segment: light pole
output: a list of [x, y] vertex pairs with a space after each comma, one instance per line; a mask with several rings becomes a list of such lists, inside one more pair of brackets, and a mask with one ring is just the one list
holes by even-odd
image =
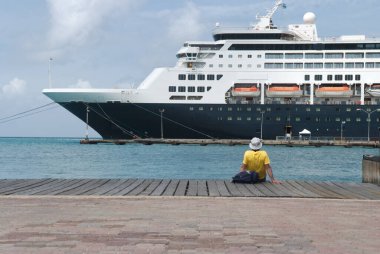
[[163, 136], [163, 114], [165, 111], [165, 109], [159, 109], [161, 121], [161, 139], [165, 138]]
[[346, 122], [344, 121], [342, 121], [341, 124], [341, 142], [343, 139], [343, 128]]
[[52, 88], [52, 84], [51, 71], [51, 63], [53, 59], [53, 58], [50, 57], [49, 60], [49, 71], [48, 69], [49, 75], [49, 88]]
[[263, 137], [263, 119], [265, 111], [260, 111], [261, 115], [261, 124], [260, 135], [260, 139], [264, 138]]
[[89, 137], [89, 114], [90, 110], [88, 106], [87, 105], [86, 112], [86, 131], [85, 140], [89, 140], [88, 135]]
[[368, 118], [367, 116], [368, 130], [368, 143], [370, 140], [370, 127], [371, 117], [372, 113], [376, 112], [380, 112], [380, 109], [376, 109], [372, 111], [367, 111], [363, 109], [359, 108], [355, 110], [360, 111], [362, 111], [367, 114]]

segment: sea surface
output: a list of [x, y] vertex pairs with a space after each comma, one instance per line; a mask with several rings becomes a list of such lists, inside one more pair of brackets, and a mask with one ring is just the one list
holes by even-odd
[[[133, 178], [166, 179], [230, 179], [239, 169], [244, 153], [249, 146], [234, 146], [212, 145], [205, 146], [193, 145], [148, 145], [137, 144], [117, 145], [109, 144], [87, 145], [79, 145], [79, 138], [0, 138], [0, 179], [47, 178]], [[262, 148], [268, 152], [276, 178], [286, 180], [321, 180], [361, 182], [361, 170], [362, 158], [364, 154], [379, 155], [379, 149], [358, 147], [351, 148], [335, 147], [299, 147], [265, 146]]]

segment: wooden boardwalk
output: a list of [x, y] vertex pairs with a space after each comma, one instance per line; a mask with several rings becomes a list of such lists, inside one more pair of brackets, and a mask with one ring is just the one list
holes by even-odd
[[15, 195], [47, 195], [60, 196], [64, 195], [69, 196], [176, 196], [226, 197], [275, 197], [308, 198], [346, 199], [380, 200], [380, 186], [372, 184], [358, 183], [349, 183], [305, 181], [284, 181], [279, 185], [275, 185], [270, 183], [250, 184], [234, 184], [229, 181], [217, 180], [179, 180], [137, 179], [22, 179], [8, 180], [4, 179], [0, 181], [0, 196]]

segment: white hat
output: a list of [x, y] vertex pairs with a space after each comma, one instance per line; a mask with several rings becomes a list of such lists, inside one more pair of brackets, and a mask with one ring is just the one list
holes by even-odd
[[254, 137], [251, 141], [249, 145], [249, 147], [253, 150], [257, 150], [261, 149], [262, 145], [262, 143], [261, 139]]

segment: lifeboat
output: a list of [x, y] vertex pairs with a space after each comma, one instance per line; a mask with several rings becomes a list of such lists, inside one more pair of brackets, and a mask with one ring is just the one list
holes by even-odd
[[348, 85], [342, 85], [340, 86], [322, 86], [316, 89], [315, 93], [316, 97], [349, 97], [353, 96], [353, 92]]
[[260, 90], [255, 86], [251, 86], [253, 87], [237, 87], [232, 89], [232, 96], [239, 97], [256, 97], [260, 95]]
[[267, 96], [270, 97], [301, 97], [303, 93], [302, 89], [301, 91], [299, 87], [300, 86], [295, 85], [281, 86], [271, 85], [266, 92]]
[[377, 85], [372, 85], [371, 88], [370, 87], [367, 91], [366, 89], [366, 93], [367, 93], [374, 97], [380, 97], [380, 84], [375, 84]]

